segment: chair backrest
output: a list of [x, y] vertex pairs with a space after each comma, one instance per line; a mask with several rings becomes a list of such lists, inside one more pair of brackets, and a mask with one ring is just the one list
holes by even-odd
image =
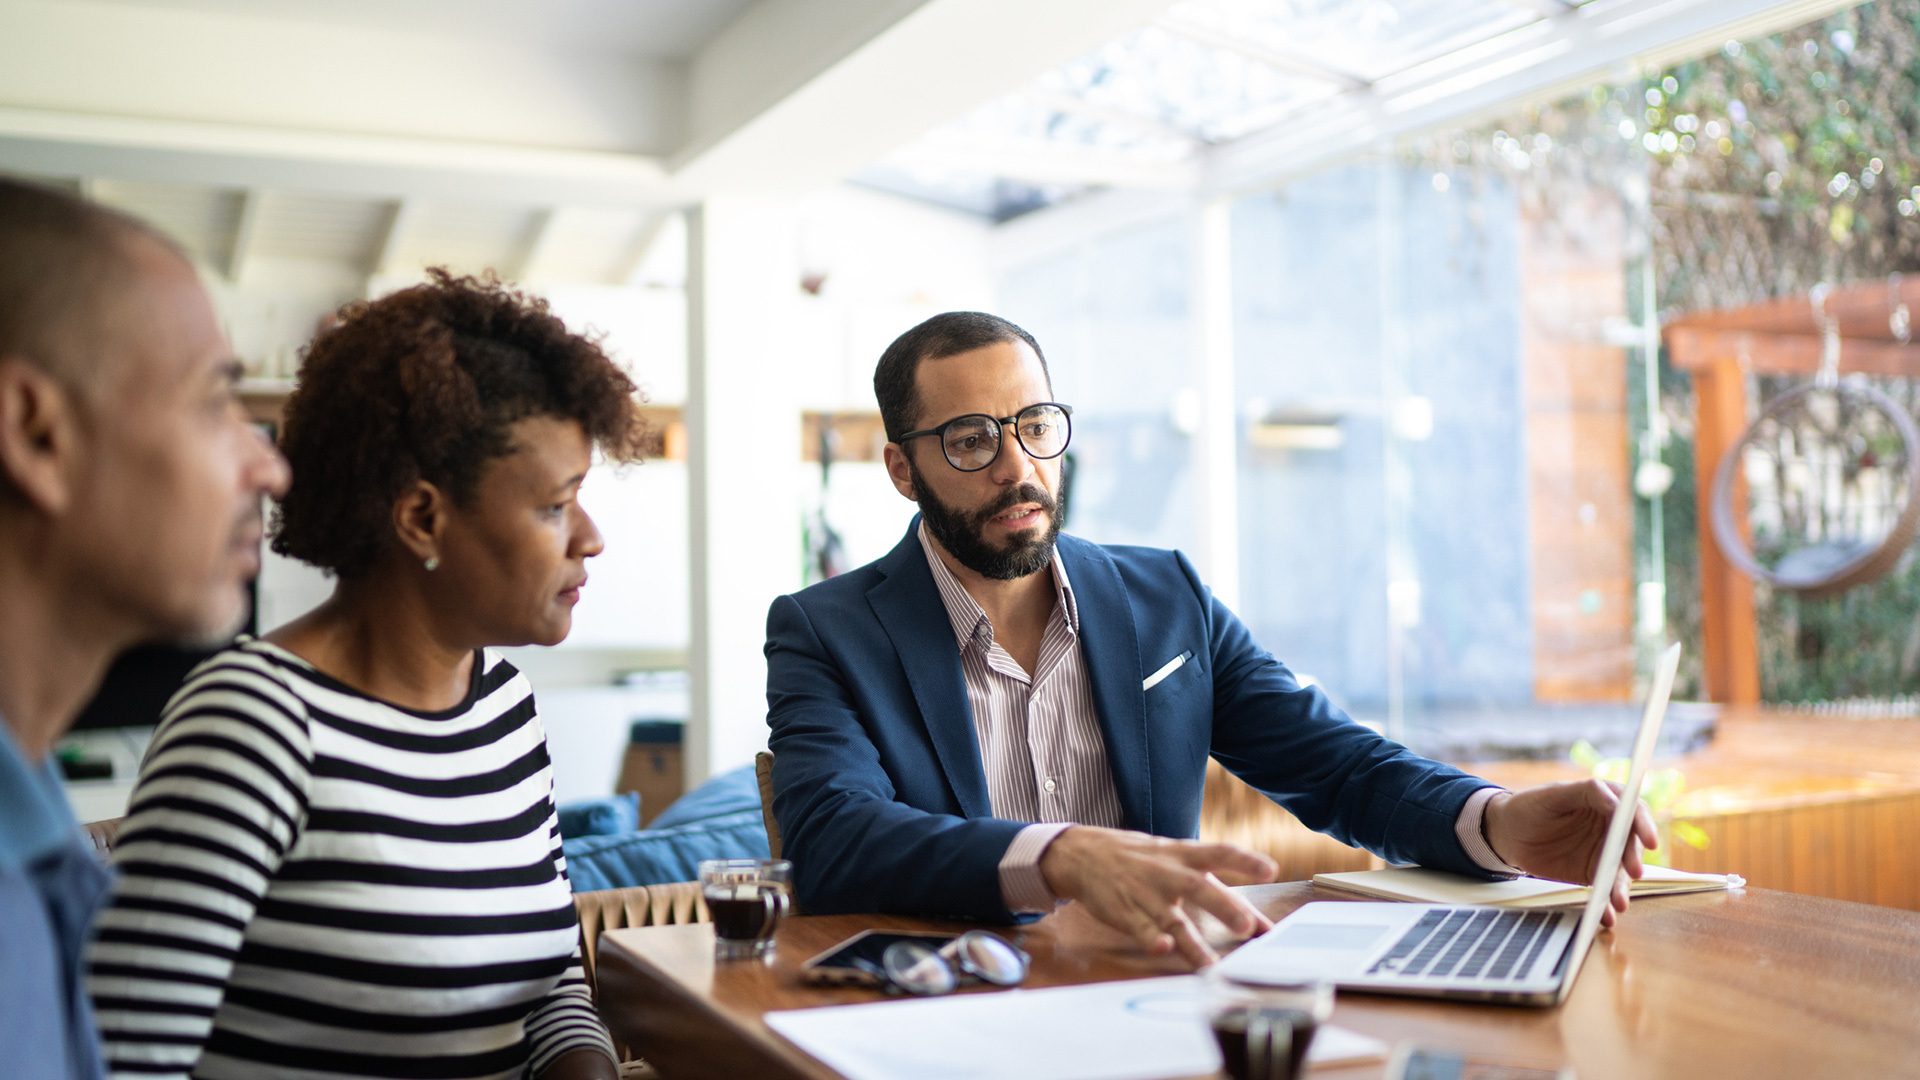
[[597, 948], [601, 933], [606, 930], [653, 925], [672, 925], [711, 922], [698, 881], [671, 883], [574, 893], [574, 899], [581, 930], [582, 961], [589, 986], [597, 990], [596, 977]]
[[782, 858], [782, 840], [773, 808], [772, 771], [774, 756], [771, 751], [764, 750], [755, 754], [755, 768], [760, 796], [762, 814], [768, 840], [771, 856], [776, 859]]

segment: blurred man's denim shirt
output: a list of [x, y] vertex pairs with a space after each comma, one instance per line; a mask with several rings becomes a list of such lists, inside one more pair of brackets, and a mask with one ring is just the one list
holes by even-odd
[[24, 760], [5, 721], [0, 718], [0, 1074], [14, 1080], [96, 1080], [104, 1074], [81, 964], [95, 914], [108, 898], [111, 877], [78, 827], [63, 794], [58, 768], [51, 759], [33, 765]]

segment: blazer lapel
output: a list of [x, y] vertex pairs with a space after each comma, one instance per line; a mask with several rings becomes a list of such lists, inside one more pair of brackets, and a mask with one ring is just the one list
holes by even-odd
[[1057, 541], [1078, 608], [1080, 642], [1126, 829], [1153, 832], [1151, 768], [1142, 683], [1143, 677], [1134, 615], [1123, 583], [1110, 558], [1097, 545], [1062, 534]]
[[949, 619], [916, 533], [920, 519], [916, 515], [903, 540], [879, 564], [885, 578], [866, 593], [869, 604], [894, 646], [948, 782], [967, 818], [989, 818], [992, 812], [984, 770], [965, 689], [958, 648]]

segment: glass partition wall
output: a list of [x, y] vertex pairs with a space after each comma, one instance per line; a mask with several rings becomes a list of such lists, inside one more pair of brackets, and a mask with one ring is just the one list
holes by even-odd
[[[1262, 644], [1359, 718], [1427, 752], [1457, 758], [1564, 755], [1574, 737], [1630, 733], [1639, 679], [1665, 631], [1665, 427], [1645, 403], [1658, 400], [1657, 328], [1648, 328], [1648, 153], [1614, 119], [1635, 89], [1604, 89], [1570, 113], [1536, 110], [1504, 128], [1438, 134], [1236, 199], [1230, 213], [1240, 614]], [[1000, 309], [1035, 333], [1048, 351], [1058, 392], [1078, 409], [1069, 529], [1094, 540], [1187, 548], [1198, 543], [1195, 466], [1201, 413], [1189, 352], [1192, 229], [1179, 217], [1113, 232], [1002, 274]]]

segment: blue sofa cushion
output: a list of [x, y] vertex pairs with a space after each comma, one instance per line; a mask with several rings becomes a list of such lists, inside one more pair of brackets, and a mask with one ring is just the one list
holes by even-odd
[[572, 839], [580, 837], [618, 835], [636, 831], [639, 827], [639, 796], [636, 791], [620, 794], [571, 802], [558, 807], [559, 826], [563, 839]]
[[649, 829], [671, 828], [733, 814], [750, 809], [758, 812], [760, 805], [758, 783], [753, 767], [746, 766], [713, 777], [679, 798], [658, 815], [649, 825]]
[[578, 892], [696, 880], [700, 860], [715, 858], [766, 858], [771, 853], [758, 805], [751, 809], [715, 816], [694, 823], [664, 828], [654, 827], [617, 836], [592, 836], [563, 840], [563, 850], [573, 891]]

